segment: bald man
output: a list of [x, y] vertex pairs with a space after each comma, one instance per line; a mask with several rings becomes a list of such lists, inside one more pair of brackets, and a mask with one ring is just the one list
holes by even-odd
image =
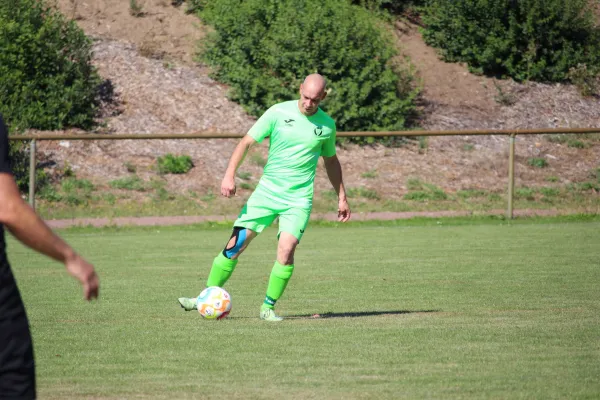
[[[342, 178], [342, 169], [336, 154], [336, 126], [334, 120], [318, 107], [326, 95], [326, 81], [320, 74], [312, 74], [306, 77], [299, 90], [300, 99], [275, 104], [265, 112], [242, 139], [233, 152], [221, 184], [221, 194], [227, 198], [236, 194], [235, 175], [249, 149], [266, 138], [270, 138], [268, 159], [262, 178], [235, 221], [231, 237], [222, 252], [214, 259], [206, 286], [223, 286], [231, 276], [242, 253], [257, 235], [279, 218], [277, 254], [259, 316], [263, 320], [277, 322], [283, 319], [275, 313], [274, 308], [277, 301], [282, 295], [294, 271], [294, 253], [307, 227], [312, 208], [313, 186], [319, 157], [323, 157], [328, 177], [338, 196], [338, 221], [347, 222], [351, 215]], [[182, 307], [187, 311], [196, 309], [196, 298], [178, 298]]]

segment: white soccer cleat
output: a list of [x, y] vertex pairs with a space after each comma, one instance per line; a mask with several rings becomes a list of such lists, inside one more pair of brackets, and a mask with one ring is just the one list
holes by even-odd
[[197, 308], [196, 298], [192, 298], [182, 297], [177, 299], [179, 300], [178, 301], [181, 306], [185, 311], [189, 311], [196, 310]]

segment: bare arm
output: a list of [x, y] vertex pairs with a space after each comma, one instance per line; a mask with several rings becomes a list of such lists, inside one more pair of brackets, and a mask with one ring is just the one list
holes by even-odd
[[235, 176], [237, 170], [242, 163], [250, 148], [257, 143], [251, 136], [245, 135], [238, 144], [234, 150], [232, 155], [229, 161], [227, 169], [221, 185], [221, 195], [228, 197], [232, 196], [236, 193]]
[[338, 221], [345, 222], [350, 219], [351, 214], [347, 199], [345, 188], [343, 181], [342, 170], [340, 162], [336, 155], [329, 157], [323, 157], [328, 177], [332, 185], [338, 196]]
[[4, 224], [11, 233], [20, 241], [29, 247], [57, 261], [64, 263], [69, 273], [81, 281], [84, 288], [84, 297], [88, 300], [98, 296], [98, 278], [92, 265], [79, 256], [69, 245], [56, 235], [21, 197], [12, 175], [5, 173], [0, 173], [0, 223]]

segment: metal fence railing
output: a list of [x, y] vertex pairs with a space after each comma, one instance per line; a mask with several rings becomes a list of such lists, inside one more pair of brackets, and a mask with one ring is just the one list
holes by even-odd
[[[553, 134], [575, 134], [600, 133], [600, 127], [597, 128], [512, 129], [494, 130], [455, 130], [433, 131], [420, 130], [404, 131], [382, 131], [372, 132], [368, 131], [358, 132], [337, 132], [337, 137], [379, 137], [402, 136], [464, 136], [481, 135], [485, 136], [498, 135], [505, 135], [510, 137], [509, 144], [509, 162], [506, 218], [513, 219], [514, 173], [515, 138], [518, 135]], [[143, 140], [172, 139], [176, 140], [187, 139], [217, 139], [240, 138], [245, 135], [241, 133], [200, 133], [190, 134], [80, 134], [76, 135], [56, 134], [30, 135], [11, 135], [8, 140], [30, 141], [29, 200], [31, 206], [35, 208], [35, 179], [36, 157], [36, 142], [46, 140]]]

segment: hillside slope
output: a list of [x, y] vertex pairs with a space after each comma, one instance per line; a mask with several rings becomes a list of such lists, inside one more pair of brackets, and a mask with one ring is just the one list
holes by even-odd
[[[207, 68], [192, 62], [198, 40], [204, 36], [204, 29], [198, 19], [173, 6], [169, 0], [138, 0], [144, 14], [139, 18], [129, 14], [129, 2], [107, 0], [99, 3], [74, 0], [59, 0], [58, 5], [65, 14], [72, 17], [95, 40], [93, 61], [102, 76], [114, 89], [114, 103], [107, 108], [101, 132], [112, 134], [136, 133], [245, 132], [254, 121], [240, 106], [226, 99], [227, 88], [209, 78]], [[600, 98], [581, 98], [575, 88], [567, 85], [521, 84], [473, 75], [462, 65], [445, 63], [437, 58], [435, 51], [425, 45], [416, 27], [408, 23], [398, 21], [396, 28], [398, 45], [402, 54], [409, 56], [421, 79], [423, 88], [421, 126], [427, 129], [585, 127], [600, 127]], [[338, 152], [344, 167], [347, 186], [376, 192], [381, 198], [399, 198], [407, 192], [407, 179], [417, 178], [451, 192], [463, 189], [483, 189], [500, 192], [507, 186], [508, 141], [507, 137], [433, 137], [399, 148], [348, 146]], [[87, 178], [99, 185], [106, 185], [107, 181], [128, 175], [127, 166], [135, 166], [138, 175], [147, 181], [157, 174], [152, 167], [156, 157], [168, 152], [191, 155], [196, 166], [186, 176], [165, 176], [168, 190], [175, 192], [195, 191], [199, 193], [216, 193], [228, 159], [235, 145], [236, 140], [203, 140], [193, 141], [144, 141], [43, 142], [40, 147], [47, 158], [55, 161], [57, 170], [67, 161], [78, 177]], [[587, 148], [575, 148], [541, 137], [518, 136], [517, 141], [517, 186], [548, 185], [547, 177], [557, 177], [553, 185], [585, 181], [600, 164], [600, 141], [594, 138], [586, 140]], [[266, 147], [261, 145], [242, 167], [249, 183], [255, 183], [262, 169], [261, 163], [266, 155]], [[550, 162], [547, 168], [534, 168], [526, 163], [530, 157], [544, 157]], [[316, 193], [330, 189], [325, 173], [320, 170], [316, 183]]]

